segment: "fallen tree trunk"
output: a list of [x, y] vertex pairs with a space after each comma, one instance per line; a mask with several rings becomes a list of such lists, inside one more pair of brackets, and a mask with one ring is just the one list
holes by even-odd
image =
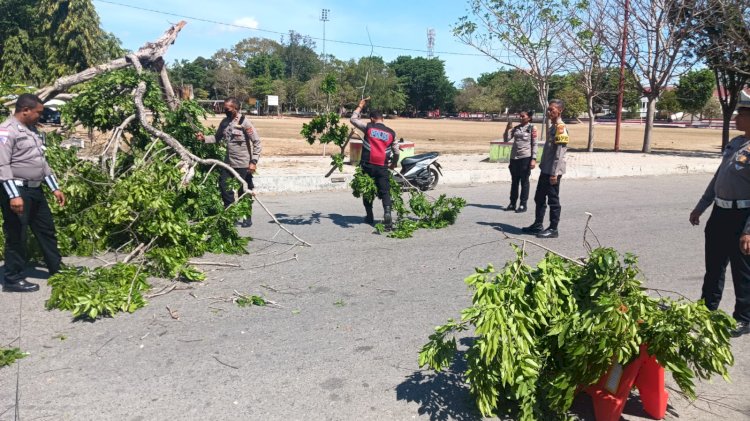
[[[86, 69], [74, 75], [65, 76], [58, 79], [51, 85], [34, 92], [44, 103], [61, 93], [66, 91], [71, 87], [90, 80], [100, 74], [130, 66], [129, 60], [124, 57], [103, 64]], [[181, 29], [186, 25], [186, 21], [181, 21], [176, 24], [172, 25], [161, 37], [154, 42], [149, 42], [145, 44], [134, 54], [142, 65], [149, 65], [156, 62], [165, 55], [168, 49], [174, 42]], [[15, 104], [14, 100], [4, 104], [9, 107]]]

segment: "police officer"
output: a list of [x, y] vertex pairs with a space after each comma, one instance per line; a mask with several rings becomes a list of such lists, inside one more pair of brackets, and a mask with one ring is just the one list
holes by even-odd
[[[518, 115], [520, 122], [517, 126], [513, 127], [509, 120], [503, 135], [505, 143], [512, 140], [513, 144], [511, 150], [509, 166], [511, 177], [511, 181], [510, 204], [504, 209], [507, 211], [514, 211], [518, 213], [526, 212], [530, 186], [529, 179], [531, 171], [536, 167], [536, 162], [537, 148], [536, 144], [537, 136], [536, 128], [531, 123], [533, 112], [529, 111], [521, 111]], [[519, 197], [519, 183], [521, 187], [520, 198], [520, 204], [516, 208], [516, 202]]]
[[[371, 110], [369, 124], [359, 119], [362, 110], [369, 97], [360, 101], [357, 107], [353, 112], [349, 122], [364, 133], [362, 154], [360, 165], [363, 172], [374, 178], [378, 193], [378, 197], [382, 200], [384, 212], [384, 224], [387, 230], [392, 228], [392, 218], [391, 213], [392, 201], [390, 195], [390, 170], [397, 166], [400, 151], [397, 142], [395, 142], [396, 136], [395, 132], [384, 124], [382, 112], [375, 110]], [[365, 222], [369, 224], [374, 223], [373, 208], [373, 202], [363, 198], [363, 202], [366, 212]]]
[[[223, 141], [227, 142], [227, 153], [225, 162], [233, 168], [246, 182], [250, 190], [254, 189], [253, 178], [262, 148], [260, 137], [251, 122], [239, 113], [240, 103], [236, 98], [227, 98], [222, 105], [226, 117], [222, 120], [214, 136], [205, 136], [201, 133], [197, 133], [198, 140], [213, 143]], [[228, 171], [221, 169], [219, 184], [222, 198], [225, 208], [231, 205], [235, 199], [235, 192], [229, 189], [227, 182], [232, 176]], [[252, 217], [248, 217], [240, 224], [243, 228], [252, 226]], [[244, 189], [239, 194], [244, 194]]]
[[[566, 168], [565, 155], [569, 139], [569, 134], [561, 116], [564, 109], [563, 100], [554, 99], [549, 102], [546, 115], [551, 123], [548, 133], [547, 141], [544, 146], [542, 159], [540, 165], [541, 173], [538, 182], [534, 200], [536, 206], [534, 223], [527, 227], [522, 228], [522, 232], [534, 234], [539, 238], [558, 238], [558, 227], [561, 211], [561, 207], [559, 198], [560, 182]], [[548, 203], [550, 210], [550, 226], [544, 230], [543, 223]]]
[[24, 271], [27, 260], [27, 226], [33, 232], [41, 248], [50, 276], [58, 272], [61, 266], [61, 257], [57, 244], [55, 228], [50, 209], [42, 189], [42, 184], [47, 184], [59, 205], [64, 207], [65, 197], [44, 156], [44, 144], [35, 126], [44, 109], [42, 102], [38, 97], [30, 94], [23, 94], [17, 98], [14, 115], [0, 125], [0, 182], [3, 186], [0, 190], [0, 204], [3, 216], [3, 229], [5, 236], [5, 278], [2, 291], [11, 292], [30, 292], [39, 290], [39, 285], [25, 280]]
[[705, 273], [701, 297], [709, 310], [716, 310], [722, 297], [727, 263], [731, 264], [731, 268], [736, 300], [733, 316], [738, 322], [731, 336], [736, 337], [750, 333], [750, 96], [742, 92], [735, 120], [737, 130], [744, 131], [744, 135], [736, 137], [730, 141], [724, 150], [722, 161], [701, 199], [690, 214], [689, 219], [692, 225], [698, 225], [701, 214], [713, 203], [713, 208], [705, 229]]

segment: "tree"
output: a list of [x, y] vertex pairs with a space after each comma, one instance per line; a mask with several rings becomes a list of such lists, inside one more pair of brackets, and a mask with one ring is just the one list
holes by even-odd
[[245, 65], [245, 74], [250, 78], [255, 78], [261, 76], [265, 76], [270, 78], [273, 80], [282, 79], [284, 75], [284, 63], [278, 54], [259, 53], [248, 59]]
[[[362, 97], [371, 97], [368, 106], [372, 109], [377, 109], [387, 113], [403, 110], [407, 102], [407, 96], [395, 69], [387, 64], [381, 57], [364, 57], [355, 62], [353, 60], [346, 63], [343, 70], [343, 76], [341, 81], [342, 91], [348, 95], [340, 105], [353, 108]], [[347, 84], [351, 89], [346, 89]]]
[[321, 69], [322, 64], [315, 50], [315, 43], [310, 37], [302, 35], [294, 31], [290, 31], [286, 43], [282, 38], [282, 48], [280, 52], [280, 56], [284, 63], [284, 70], [286, 78], [291, 79], [296, 79], [302, 82], [310, 80]]
[[722, 113], [722, 108], [720, 103], [717, 97], [712, 96], [701, 111], [700, 110], [701, 119], [713, 119], [721, 117]]
[[79, 71], [123, 54], [119, 41], [113, 34], [104, 32], [99, 25], [99, 19], [91, 0], [69, 0], [65, 1], [41, 0], [2, 0], [0, 6], [0, 69], [4, 69], [0, 74], [1, 78], [12, 78], [16, 82], [28, 84], [38, 84], [50, 81], [62, 74]]
[[524, 72], [530, 76], [537, 94], [538, 106], [546, 110], [549, 91], [549, 78], [564, 68], [570, 57], [561, 46], [562, 42], [560, 36], [569, 22], [562, 17], [568, 14], [565, 10], [570, 4], [566, 1], [526, 0], [468, 0], [471, 16], [461, 17], [453, 30], [454, 35], [462, 42], [473, 47], [488, 57], [502, 65]]
[[213, 60], [204, 58], [199, 56], [191, 62], [186, 60], [176, 61], [169, 69], [170, 79], [174, 86], [179, 86], [192, 85], [196, 96], [199, 89], [206, 92], [207, 97], [217, 97], [215, 76], [216, 64]]
[[91, 0], [70, 0], [66, 1], [50, 0], [42, 0], [40, 7], [41, 17], [41, 29], [48, 36], [46, 50], [49, 62], [48, 71], [51, 77], [78, 72], [113, 57], [111, 54], [119, 55], [122, 51], [113, 51], [113, 36], [105, 33], [101, 28], [98, 15]]
[[681, 109], [682, 110], [691, 114], [691, 125], [695, 115], [700, 113], [713, 95], [715, 88], [715, 77], [713, 73], [710, 69], [703, 69], [689, 72], [682, 76], [676, 89], [676, 99]]
[[[737, 14], [734, 6], [727, 4], [722, 0], [708, 0], [700, 3], [698, 9], [703, 22], [701, 28], [692, 35], [690, 46], [696, 56], [704, 59], [706, 63], [714, 72], [719, 102], [721, 106], [723, 122], [721, 148], [724, 149], [728, 143], [731, 118], [737, 104], [739, 93], [744, 87], [746, 82], [750, 76], [750, 65], [747, 52], [747, 47], [737, 35], [747, 31], [747, 15]], [[728, 34], [736, 34], [729, 38]], [[747, 5], [747, 0], [741, 1]]]
[[414, 112], [449, 108], [457, 91], [445, 74], [444, 62], [437, 58], [428, 59], [422, 57], [400, 56], [389, 64], [403, 85], [406, 96], [407, 110]]
[[[36, 63], [43, 63], [44, 55], [43, 45], [38, 37], [39, 29], [39, 16], [37, 12], [40, 1], [16, 0], [2, 0], [0, 4], [0, 58], [2, 58], [2, 67], [15, 67], [15, 61], [9, 61], [5, 59], [5, 52], [6, 46], [17, 49], [22, 46], [21, 52], [26, 56], [22, 58], [13, 53], [8, 58], [15, 60], [30, 60]], [[26, 81], [24, 78], [17, 81]], [[11, 40], [14, 36], [18, 39]], [[24, 43], [24, 39], [30, 40]]]
[[663, 114], [665, 114], [667, 119], [671, 119], [671, 115], [675, 113], [681, 109], [677, 94], [674, 90], [664, 91], [656, 105], [656, 109]]
[[[722, 33], [725, 43], [732, 46], [737, 49], [745, 52], [750, 51], [750, 0], [705, 0], [702, 6], [709, 11], [713, 19], [718, 15], [722, 18], [717, 22], [711, 22], [721, 24]], [[731, 70], [750, 77], [750, 55], [745, 54], [742, 56], [738, 56], [737, 61], [728, 65]]]
[[[583, 92], [585, 104], [585, 111], [588, 115], [588, 132], [587, 151], [592, 152], [594, 148], [595, 122], [595, 109], [597, 99], [607, 91], [607, 69], [614, 63], [616, 56], [607, 46], [607, 26], [613, 24], [608, 15], [611, 5], [609, 0], [593, 0], [585, 7], [574, 9], [570, 27], [566, 27], [566, 41], [562, 44], [571, 57], [569, 68], [573, 70], [577, 75], [579, 90]], [[573, 91], [567, 93], [574, 106], [579, 103]], [[570, 112], [570, 101], [566, 106], [566, 112]]]
[[252, 58], [261, 55], [273, 56], [279, 54], [282, 49], [282, 45], [276, 41], [264, 38], [253, 37], [244, 39], [238, 42], [228, 53], [237, 63], [243, 64]]
[[[600, 108], [616, 109], [618, 101], [619, 81], [620, 73], [619, 68], [614, 67], [610, 67], [604, 70], [604, 79], [603, 83], [605, 87], [601, 94], [598, 97], [595, 105]], [[626, 68], [623, 98], [623, 108], [628, 110], [639, 106], [642, 95], [641, 88], [634, 73], [630, 70]]]
[[34, 85], [38, 84], [43, 81], [42, 71], [35, 61], [33, 56], [27, 53], [32, 50], [31, 42], [26, 31], [19, 29], [17, 35], [7, 38], [3, 46], [1, 60], [2, 64], [0, 68], [0, 80], [17, 83], [28, 83]]
[[225, 64], [225, 65], [218, 67], [214, 72], [217, 94], [223, 97], [234, 97], [242, 101], [246, 100], [249, 96], [250, 92], [250, 82], [242, 72], [242, 70], [231, 65]]
[[[697, 60], [685, 50], [691, 36], [702, 27], [691, 2], [679, 0], [630, 0], [631, 12], [628, 31], [629, 37], [627, 52], [627, 65], [636, 76], [642, 92], [647, 99], [647, 113], [642, 151], [650, 154], [656, 104], [669, 82], [689, 70]], [[611, 25], [608, 39], [610, 48], [616, 52], [619, 48], [619, 42], [622, 38], [620, 25]], [[623, 0], [616, 0], [616, 11], [624, 10]], [[613, 21], [622, 22], [617, 15]]]
[[556, 97], [564, 101], [565, 106], [562, 117], [568, 119], [578, 119], [582, 114], [587, 112], [589, 108], [586, 96], [578, 86], [568, 86], [560, 90], [556, 95]]

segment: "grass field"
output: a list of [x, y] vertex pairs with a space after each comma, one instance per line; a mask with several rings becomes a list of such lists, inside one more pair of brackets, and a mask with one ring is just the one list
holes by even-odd
[[[488, 153], [490, 141], [502, 138], [505, 122], [497, 122], [449, 120], [407, 119], [386, 119], [386, 124], [396, 131], [398, 137], [415, 142], [417, 153], [433, 151], [450, 154], [463, 153]], [[267, 156], [312, 155], [322, 154], [322, 145], [309, 146], [299, 134], [302, 124], [310, 120], [299, 118], [281, 118], [277, 119], [257, 118], [252, 120], [263, 141], [263, 154]], [[686, 151], [715, 152], [719, 150], [721, 142], [721, 131], [715, 129], [664, 128], [656, 127], [652, 139], [652, 151]], [[621, 151], [641, 151], [644, 129], [644, 125], [626, 125], [621, 128]], [[613, 150], [615, 128], [614, 124], [596, 125], [595, 149], [609, 151]], [[587, 124], [570, 124], [568, 127], [571, 138], [570, 149], [586, 149], [588, 128]], [[209, 119], [203, 124], [217, 126], [221, 117], [216, 116]], [[730, 136], [736, 136], [740, 132], [732, 132]], [[329, 153], [336, 146], [328, 148]], [[537, 124], [538, 131], [542, 125]]]

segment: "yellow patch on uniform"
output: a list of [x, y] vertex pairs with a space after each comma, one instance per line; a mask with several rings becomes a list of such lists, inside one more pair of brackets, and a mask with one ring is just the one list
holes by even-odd
[[567, 145], [569, 142], [569, 136], [567, 132], [565, 124], [561, 123], [556, 125], [555, 144], [562, 145]]

